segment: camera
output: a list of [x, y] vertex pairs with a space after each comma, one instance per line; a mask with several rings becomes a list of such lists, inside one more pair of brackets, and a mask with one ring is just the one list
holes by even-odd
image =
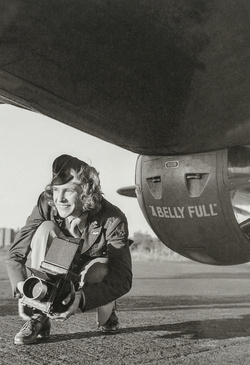
[[[71, 242], [75, 239], [69, 240], [58, 238], [54, 238], [44, 259], [41, 264], [39, 269], [29, 268], [32, 274], [32, 275], [25, 280], [23, 287], [23, 296], [21, 300], [21, 303], [27, 306], [41, 311], [46, 314], [51, 314], [57, 312], [63, 312], [74, 302], [74, 292], [78, 289], [80, 280], [79, 269], [79, 251], [80, 247], [79, 242]], [[71, 293], [71, 300], [66, 306], [61, 302]]]

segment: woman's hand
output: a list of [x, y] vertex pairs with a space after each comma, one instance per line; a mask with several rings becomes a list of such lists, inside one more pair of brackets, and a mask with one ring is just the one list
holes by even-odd
[[[63, 321], [67, 320], [70, 316], [75, 315], [80, 306], [82, 306], [83, 300], [83, 294], [82, 290], [79, 290], [75, 292], [75, 297], [74, 301], [70, 307], [64, 312], [60, 313], [54, 313], [47, 316], [54, 320], [59, 321]], [[71, 292], [63, 301], [62, 303], [65, 305], [66, 305], [70, 302], [72, 294]]]
[[27, 321], [28, 320], [30, 319], [33, 313], [33, 309], [27, 306], [22, 304], [21, 299], [22, 301], [21, 297], [23, 294], [23, 289], [24, 281], [21, 281], [17, 283], [17, 289], [19, 293], [17, 294], [18, 300], [18, 311], [19, 315], [22, 319]]

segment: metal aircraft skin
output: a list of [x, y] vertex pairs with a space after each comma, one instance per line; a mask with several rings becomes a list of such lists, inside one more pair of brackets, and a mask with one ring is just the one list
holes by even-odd
[[[63, 0], [59, 1], [43, 0], [0, 0], [0, 101], [41, 113], [61, 122], [146, 157], [146, 166], [154, 167], [154, 156], [163, 156], [163, 169], [170, 164], [164, 160], [164, 156], [186, 155], [226, 149], [250, 144], [250, 67], [250, 4], [248, 0], [125, 0]], [[219, 242], [201, 257], [196, 255], [188, 257], [204, 262], [220, 264], [237, 263], [250, 260], [249, 240], [242, 234], [240, 246], [242, 252], [235, 251], [236, 259], [223, 259], [223, 254], [217, 261], [216, 252]], [[154, 215], [150, 223], [154, 229], [155, 219], [161, 219], [157, 212], [147, 205], [147, 196], [154, 197], [155, 191], [150, 184], [159, 184], [159, 173], [152, 181], [150, 176], [145, 177], [150, 187], [140, 205], [148, 219], [148, 210]], [[166, 219], [165, 225], [160, 224], [160, 236], [163, 241], [166, 234], [164, 227], [171, 221]], [[188, 176], [188, 183], [193, 179], [204, 179], [205, 173]], [[145, 189], [144, 182], [137, 178], [137, 193]], [[165, 207], [165, 218], [169, 217], [172, 207]], [[185, 213], [182, 207], [173, 206], [180, 215]], [[218, 152], [216, 165], [225, 160]], [[204, 234], [204, 227], [197, 231], [201, 241]], [[144, 165], [140, 159], [137, 171], [140, 177], [142, 172], [138, 172]], [[199, 196], [194, 196], [197, 201], [195, 207], [202, 207], [206, 204], [198, 204]], [[208, 203], [211, 215], [215, 212], [212, 203]], [[235, 255], [232, 248], [229, 257]], [[162, 187], [166, 182], [162, 179]], [[174, 244], [170, 247], [176, 249]]]

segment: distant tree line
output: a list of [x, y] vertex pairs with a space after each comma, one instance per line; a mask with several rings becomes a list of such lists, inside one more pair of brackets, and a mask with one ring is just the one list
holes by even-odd
[[10, 246], [13, 241], [15, 236], [17, 233], [18, 232], [11, 228], [0, 228], [0, 248], [4, 248]]
[[[150, 234], [141, 232], [142, 231], [136, 231], [131, 238], [134, 242], [130, 247], [133, 260], [166, 260], [177, 261], [188, 260], [175, 252], [171, 250], [165, 245], [156, 237], [152, 237]], [[0, 228], [0, 247], [7, 248], [12, 242], [14, 237], [17, 232], [12, 229]]]
[[132, 239], [135, 242], [131, 246], [131, 253], [133, 259], [144, 260], [166, 260], [177, 261], [188, 260], [175, 252], [171, 250], [165, 245], [156, 237], [152, 237], [150, 234], [141, 232], [142, 231], [134, 232]]

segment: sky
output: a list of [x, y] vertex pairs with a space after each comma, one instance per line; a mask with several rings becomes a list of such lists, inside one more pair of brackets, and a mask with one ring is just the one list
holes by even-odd
[[0, 187], [0, 228], [9, 228], [18, 229], [22, 227], [36, 204], [38, 197], [45, 187], [51, 181], [51, 167], [54, 159], [62, 154], [69, 154], [87, 162], [96, 168], [100, 174], [102, 190], [105, 198], [118, 207], [126, 214], [129, 225], [130, 237], [135, 232], [140, 231], [154, 235], [146, 221], [141, 211], [136, 198], [125, 197], [117, 194], [116, 190], [121, 187], [135, 185], [135, 168], [138, 155], [89, 135], [40, 114], [7, 105], [0, 105], [0, 168], [1, 172]]

